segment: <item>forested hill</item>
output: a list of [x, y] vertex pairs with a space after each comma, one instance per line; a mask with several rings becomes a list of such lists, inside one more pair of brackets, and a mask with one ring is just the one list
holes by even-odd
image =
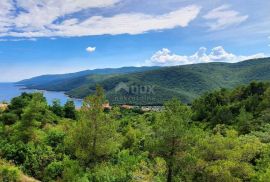
[[[73, 97], [83, 98], [88, 95], [94, 93], [96, 84], [101, 85], [106, 90], [107, 96], [111, 103], [116, 104], [154, 105], [158, 105], [171, 98], [174, 97], [180, 98], [183, 102], [189, 102], [203, 93], [221, 88], [229, 88], [248, 83], [253, 80], [262, 81], [270, 81], [270, 58], [264, 58], [260, 59], [254, 59], [232, 64], [233, 63], [208, 63], [179, 66], [158, 68], [143, 71], [124, 74], [118, 74], [88, 75], [70, 80], [62, 80], [60, 84], [50, 83], [37, 86], [31, 86], [31, 88], [38, 88], [48, 90], [63, 90], [67, 92], [67, 94]], [[116, 91], [116, 89], [119, 85], [119, 83], [124, 84], [126, 88], [139, 87], [149, 87], [153, 88], [151, 93], [143, 95], [141, 93], [125, 92], [124, 90]]]
[[[128, 103], [126, 104], [145, 105], [158, 105], [173, 97], [177, 97], [186, 102], [191, 102], [193, 99], [206, 92], [222, 88], [231, 88], [248, 83], [253, 80], [264, 81], [270, 80], [270, 58], [264, 59], [250, 60], [234, 64], [226, 63], [216, 63], [198, 64], [163, 68], [156, 70], [142, 72], [116, 76], [106, 79], [98, 83], [106, 90], [107, 97], [112, 103], [119, 104]], [[130, 88], [133, 86], [151, 86], [154, 88], [154, 92], [144, 96], [140, 93], [136, 94], [137, 93], [116, 92], [115, 88], [120, 84], [118, 83], [125, 83]], [[70, 96], [82, 98], [94, 92], [96, 83], [88, 83], [67, 92]], [[127, 100], [126, 97], [131, 99]], [[125, 97], [123, 100], [123, 94]]]
[[28, 88], [40, 89], [57, 91], [66, 91], [81, 85], [82, 84], [93, 81], [100, 81], [100, 79], [103, 79], [108, 77], [104, 75], [115, 75], [131, 73], [152, 70], [160, 68], [156, 66], [152, 66], [154, 67], [130, 67], [112, 68], [96, 69], [92, 70], [88, 70], [72, 73], [63, 74], [43, 75], [24, 80], [17, 82], [17, 84], [26, 86]]

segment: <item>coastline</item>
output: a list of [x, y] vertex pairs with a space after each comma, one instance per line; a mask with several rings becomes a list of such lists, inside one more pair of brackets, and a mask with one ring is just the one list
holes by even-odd
[[0, 102], [5, 102], [9, 103], [11, 99], [15, 97], [20, 95], [23, 92], [30, 92], [28, 93], [35, 92], [42, 92], [46, 98], [48, 102], [48, 104], [51, 104], [53, 100], [57, 99], [60, 100], [61, 104], [63, 104], [68, 100], [73, 100], [76, 106], [76, 107], [80, 107], [82, 104], [82, 99], [76, 98], [71, 97], [68, 95], [63, 91], [53, 91], [38, 89], [30, 88], [22, 84], [19, 84], [10, 82], [8, 83], [0, 83]]

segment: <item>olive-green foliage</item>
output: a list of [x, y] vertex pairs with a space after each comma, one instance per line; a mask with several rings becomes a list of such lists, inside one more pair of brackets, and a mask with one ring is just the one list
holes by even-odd
[[143, 112], [138, 109], [128, 110], [115, 107], [111, 110], [105, 110], [103, 104], [107, 102], [102, 88], [97, 87], [97, 92], [91, 96], [85, 98], [83, 107], [79, 111], [75, 110], [74, 103], [69, 102], [62, 106], [56, 101], [52, 106], [48, 105], [41, 93], [24, 94], [13, 99], [6, 110], [0, 113], [0, 158], [8, 162], [0, 162], [0, 181], [18, 181], [22, 173], [33, 177], [41, 181], [86, 182], [132, 182], [151, 181], [160, 182], [171, 181], [175, 182], [182, 181], [214, 182], [249, 181], [269, 181], [270, 173], [270, 85], [266, 83], [253, 82], [246, 86], [240, 86], [233, 90], [222, 89], [208, 93], [195, 100], [191, 106], [185, 105], [175, 98], [165, 103], [163, 110], [156, 112]]
[[250, 181], [255, 174], [255, 171], [252, 163], [256, 160], [257, 157], [260, 153], [263, 146], [259, 139], [253, 136], [238, 136], [236, 130], [227, 130], [225, 136], [218, 133], [214, 135], [212, 134], [202, 139], [201, 140], [196, 148], [196, 155], [199, 155], [200, 160], [197, 165], [202, 169], [201, 174], [196, 177], [204, 181], [239, 181], [243, 180], [246, 181]]
[[[242, 118], [247, 117], [251, 125], [252, 117], [256, 117], [268, 107], [267, 103], [268, 101], [269, 83], [253, 82], [246, 87], [242, 85], [234, 90], [229, 90], [223, 89], [209, 93], [195, 100], [192, 105], [192, 108], [194, 112], [193, 116], [193, 120], [204, 121], [209, 122], [214, 126], [217, 124], [227, 124], [229, 125], [234, 124]], [[245, 116], [244, 116], [246, 111], [249, 116]]]
[[71, 119], [76, 119], [77, 113], [75, 106], [75, 105], [74, 101], [70, 100], [67, 101], [64, 106], [61, 105], [60, 100], [54, 100], [52, 104], [53, 105], [48, 108], [56, 115], [63, 118], [63, 117]]
[[64, 106], [64, 110], [63, 108], [64, 112], [64, 116], [67, 118], [74, 119], [76, 119], [76, 111], [74, 101], [70, 100], [69, 101], [68, 100]]
[[64, 131], [63, 131], [56, 129], [50, 129], [49, 131], [48, 129], [47, 135], [45, 140], [47, 145], [52, 146], [50, 147], [56, 148], [60, 145], [63, 144], [65, 136], [65, 135]]
[[17, 120], [18, 122], [19, 117], [17, 116], [18, 115], [12, 112], [5, 112], [3, 113], [2, 114], [0, 120], [6, 125], [11, 125], [15, 123]]
[[44, 174], [44, 170], [46, 166], [52, 162], [56, 157], [54, 152], [53, 152], [51, 147], [42, 145], [35, 145], [31, 143], [27, 145], [28, 152], [27, 150], [26, 158], [23, 164], [23, 171], [27, 172], [26, 173], [39, 179], [42, 179]]
[[43, 95], [38, 93], [37, 93], [35, 94], [34, 94], [32, 99], [27, 106], [23, 109], [23, 113], [21, 115], [21, 120], [19, 124], [18, 125], [18, 130], [20, 137], [20, 139], [26, 142], [27, 142], [35, 138], [35, 129], [44, 127], [47, 123], [51, 123], [55, 121], [56, 119], [52, 112], [48, 110], [48, 108], [47, 104], [43, 99]]
[[64, 169], [63, 162], [61, 161], [54, 161], [47, 165], [47, 168], [46, 166], [44, 174], [44, 178], [46, 181], [50, 181], [55, 179], [60, 178], [62, 177], [63, 169]]
[[143, 153], [140, 155], [133, 155], [127, 150], [122, 150], [117, 156], [113, 162], [107, 162], [97, 165], [94, 169], [89, 171], [89, 177], [90, 181], [105, 182], [115, 182], [122, 181], [120, 182], [131, 181], [135, 182], [144, 181], [164, 181], [166, 172], [166, 161], [161, 158], [156, 158], [152, 161], [147, 158], [147, 153]]
[[118, 141], [120, 137], [116, 131], [117, 127], [117, 123], [112, 117], [111, 113], [108, 114], [104, 112], [103, 104], [105, 103], [105, 99], [104, 94], [102, 88], [98, 88], [98, 90], [96, 94], [92, 96], [85, 98], [83, 105], [79, 114], [80, 119], [75, 125], [75, 126], [70, 132], [66, 140], [66, 144], [75, 156], [83, 163], [95, 162], [100, 158], [104, 158], [117, 151], [119, 145]]
[[88, 182], [88, 179], [84, 176], [86, 176], [84, 169], [81, 166], [77, 160], [72, 160], [68, 158], [64, 158], [63, 162], [62, 163], [63, 166], [62, 179], [65, 182], [78, 182], [76, 181]]
[[173, 177], [175, 170], [175, 168], [179, 168], [179, 166], [176, 166], [177, 162], [176, 157], [178, 153], [184, 152], [187, 144], [185, 140], [186, 133], [188, 130], [188, 125], [190, 121], [191, 116], [191, 112], [190, 108], [185, 105], [181, 103], [176, 99], [173, 99], [165, 104], [165, 109], [164, 111], [153, 127], [153, 134], [150, 138], [150, 144], [153, 148], [153, 152], [162, 157], [166, 159], [168, 167], [168, 172], [167, 181], [173, 181]]
[[20, 179], [20, 170], [16, 167], [9, 164], [5, 162], [0, 159], [0, 181], [3, 182], [18, 182], [20, 181], [19, 177]]
[[60, 117], [66, 116], [65, 115], [65, 113], [63, 107], [61, 105], [60, 100], [54, 100], [52, 104], [52, 106], [50, 106], [50, 110], [55, 114]]

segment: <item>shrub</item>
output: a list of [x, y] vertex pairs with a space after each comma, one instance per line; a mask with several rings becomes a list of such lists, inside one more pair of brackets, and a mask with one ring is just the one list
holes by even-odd
[[16, 167], [5, 164], [1, 164], [0, 169], [0, 181], [3, 182], [15, 182], [19, 181], [20, 171]]

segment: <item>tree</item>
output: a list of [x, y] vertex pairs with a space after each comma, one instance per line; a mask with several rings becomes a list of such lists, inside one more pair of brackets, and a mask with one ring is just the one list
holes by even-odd
[[263, 98], [263, 99], [260, 105], [261, 109], [269, 108], [270, 106], [270, 86], [265, 92]]
[[19, 181], [21, 175], [21, 171], [16, 167], [4, 161], [0, 158], [0, 181], [5, 182], [15, 182]]
[[167, 181], [169, 182], [173, 181], [175, 166], [176, 168], [176, 158], [177, 154], [185, 149], [185, 135], [188, 129], [188, 124], [190, 120], [191, 116], [190, 108], [185, 105], [181, 103], [176, 99], [173, 99], [165, 104], [165, 109], [161, 116], [158, 120], [153, 129], [152, 141], [150, 141], [150, 145], [152, 145], [152, 151], [166, 160], [167, 164], [168, 171], [167, 176]]
[[[255, 178], [254, 176], [254, 181], [263, 182], [268, 181], [270, 178], [270, 148], [269, 143], [262, 151], [261, 157], [256, 161], [256, 168], [257, 172]], [[268, 132], [267, 134], [269, 135]]]
[[76, 119], [76, 110], [75, 106], [74, 101], [70, 100], [68, 100], [64, 106], [64, 115], [66, 118], [75, 119]]
[[240, 113], [238, 117], [236, 118], [238, 130], [240, 133], [241, 134], [246, 134], [250, 132], [252, 128], [252, 125], [253, 115], [245, 110], [246, 109], [242, 108], [240, 109]]
[[53, 100], [52, 106], [50, 108], [53, 113], [60, 117], [63, 117], [65, 115], [64, 110], [60, 103], [60, 100]]
[[57, 161], [54, 161], [50, 163], [45, 169], [44, 175], [44, 179], [47, 181], [54, 181], [58, 179], [56, 178], [60, 178], [62, 177], [63, 169], [64, 171], [63, 167], [64, 168], [62, 160], [61, 162]]
[[69, 135], [66, 140], [67, 145], [73, 150], [74, 154], [81, 162], [86, 163], [96, 162], [99, 158], [108, 156], [117, 150], [118, 146], [119, 135], [116, 131], [116, 123], [111, 114], [106, 114], [104, 111], [103, 105], [105, 102], [105, 98], [103, 89], [101, 87], [97, 87], [96, 94], [85, 98], [81, 109], [79, 115], [79, 121], [76, 125], [71, 131]]
[[56, 120], [55, 116], [48, 108], [47, 104], [44, 100], [43, 94], [39, 93], [34, 93], [32, 99], [29, 103], [23, 110], [21, 117], [22, 118], [19, 124], [18, 128], [19, 136], [21, 140], [27, 143], [28, 142], [34, 138], [35, 132], [34, 132], [36, 128], [41, 128], [47, 123], [53, 122]]
[[209, 133], [209, 135], [201, 138], [197, 143], [194, 149], [194, 155], [197, 155], [199, 159], [197, 163], [197, 173], [196, 180], [193, 179], [192, 181], [215, 181], [219, 182], [226, 181], [251, 181], [251, 180], [255, 173], [253, 165], [257, 159], [257, 157], [261, 155], [261, 152], [263, 148], [263, 145], [258, 138], [253, 136], [245, 135], [238, 136], [238, 133], [234, 130], [226, 130], [225, 136], [221, 135], [220, 133], [214, 134]]
[[[34, 94], [30, 94], [23, 92], [21, 95], [12, 99], [11, 102], [8, 106], [8, 111], [11, 111], [16, 114], [20, 117], [22, 113], [24, 108], [28, 105], [32, 98]], [[44, 102], [44, 97], [43, 100]]]
[[4, 113], [0, 115], [0, 121], [2, 122], [6, 125], [11, 125], [15, 123], [19, 120], [19, 118], [15, 113], [11, 112], [8, 112]]
[[26, 158], [22, 166], [23, 171], [24, 171], [28, 174], [40, 180], [43, 179], [45, 170], [48, 165], [53, 161], [56, 159], [55, 153], [53, 152], [52, 147], [41, 144], [37, 145], [31, 142], [27, 144], [27, 147]]

